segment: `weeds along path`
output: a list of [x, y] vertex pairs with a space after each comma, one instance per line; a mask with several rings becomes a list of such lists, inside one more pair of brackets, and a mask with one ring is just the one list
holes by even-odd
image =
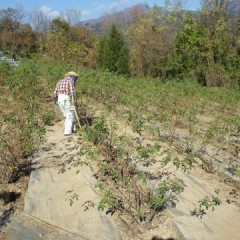
[[[133, 131], [130, 123], [117, 112], [113, 111], [110, 112], [103, 106], [95, 102], [91, 105], [98, 111], [98, 118], [104, 115], [110, 130], [105, 144], [100, 147], [101, 151], [105, 152], [105, 161], [108, 156], [108, 164], [111, 165], [111, 161], [116, 161], [117, 157], [113, 155], [124, 146], [128, 156], [126, 159], [132, 168], [142, 174], [147, 181], [149, 193], [160, 192], [164, 187], [166, 191], [161, 196], [164, 202], [159, 209], [152, 210], [157, 203], [150, 202], [152, 207], [147, 213], [143, 208], [138, 212], [140, 216], [140, 225], [148, 222], [146, 229], [150, 229], [154, 226], [162, 224], [161, 219], [167, 220], [173, 223], [179, 229], [181, 234], [175, 232], [175, 238], [178, 239], [182, 233], [184, 239], [199, 240], [208, 240], [240, 239], [239, 229], [240, 225], [240, 191], [237, 185], [232, 184], [232, 181], [225, 175], [218, 174], [218, 172], [208, 173], [197, 163], [201, 160], [194, 156], [196, 162], [189, 161], [189, 154], [185, 151], [179, 151], [174, 144], [162, 141], [154, 135], [145, 130], [138, 133]], [[176, 178], [179, 182], [183, 181], [184, 190], [179, 192], [178, 196], [175, 195], [176, 189], [171, 189], [165, 181]], [[155, 228], [154, 234], [160, 236], [162, 233], [160, 229]], [[109, 173], [104, 173], [116, 178], [117, 174]], [[145, 240], [144, 231], [139, 235]], [[118, 139], [125, 139], [120, 144]], [[155, 201], [160, 201], [159, 194]], [[142, 204], [147, 204], [142, 197]], [[97, 176], [101, 180], [101, 173]], [[110, 190], [115, 190], [112, 186]], [[156, 196], [152, 194], [150, 198]], [[124, 219], [124, 214], [120, 215]], [[176, 145], [178, 141], [175, 139]], [[119, 187], [117, 191], [121, 191]], [[151, 221], [148, 221], [150, 216]], [[145, 228], [140, 227], [141, 230]], [[178, 187], [181, 188], [179, 183]]]
[[[38, 239], [39, 236], [45, 239], [101, 239], [105, 240], [109, 239], [121, 239], [110, 215], [107, 215], [97, 210], [97, 205], [99, 201], [99, 197], [94, 191], [94, 186], [96, 182], [91, 171], [88, 166], [80, 167], [76, 163], [78, 160], [82, 145], [82, 140], [78, 135], [66, 136], [63, 135], [63, 122], [57, 122], [55, 125], [47, 128], [46, 141], [34, 155], [31, 170], [31, 174], [28, 187], [25, 198], [24, 215], [24, 220], [27, 217], [41, 223], [45, 223], [50, 228], [49, 232], [45, 227], [40, 232], [36, 232], [36, 227], [30, 225], [25, 231], [40, 235], [35, 238], [28, 238], [23, 236], [21, 239]], [[16, 227], [10, 225], [9, 233], [16, 236]], [[57, 235], [51, 234], [51, 229], [62, 231]], [[12, 222], [16, 225], [16, 220]], [[19, 221], [23, 224], [23, 220]], [[18, 240], [20, 238], [12, 238]]]

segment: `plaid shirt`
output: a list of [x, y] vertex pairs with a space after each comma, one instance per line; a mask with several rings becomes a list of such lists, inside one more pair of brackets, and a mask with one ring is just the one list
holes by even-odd
[[61, 94], [65, 94], [71, 96], [75, 95], [74, 94], [74, 85], [73, 85], [70, 77], [67, 77], [63, 79], [58, 81], [58, 82], [55, 89], [54, 93], [54, 97], [57, 98], [58, 95]]

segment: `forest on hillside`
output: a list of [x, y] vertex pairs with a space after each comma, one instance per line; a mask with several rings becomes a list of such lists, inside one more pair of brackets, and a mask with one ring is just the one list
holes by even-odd
[[14, 8], [0, 9], [0, 50], [5, 51], [11, 51], [19, 57], [25, 57], [32, 58], [38, 56], [65, 62], [74, 62], [86, 67], [105, 70], [129, 76], [138, 76], [142, 77], [149, 76], [160, 79], [167, 80], [174, 78], [182, 80], [187, 76], [195, 79], [204, 86], [219, 87], [231, 87], [238, 88], [240, 83], [240, 74], [239, 70], [240, 58], [240, 1], [220, 0], [203, 0], [201, 10], [197, 12], [182, 11], [179, 1], [168, 1], [163, 9], [156, 5], [147, 11], [139, 6], [131, 8], [126, 16], [115, 14], [106, 16], [99, 26], [101, 35], [88, 31], [81, 23], [81, 14], [75, 10], [66, 10], [65, 17], [50, 19], [38, 9], [34, 9], [27, 17], [22, 8]]

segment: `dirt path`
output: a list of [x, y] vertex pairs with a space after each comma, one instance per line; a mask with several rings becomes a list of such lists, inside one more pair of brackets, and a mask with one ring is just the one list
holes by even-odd
[[[5, 231], [4, 239], [22, 240], [43, 239], [101, 239], [105, 240], [109, 239], [120, 239], [120, 236], [116, 228], [113, 220], [111, 216], [97, 210], [97, 206], [99, 201], [99, 196], [95, 193], [94, 188], [96, 182], [91, 171], [87, 166], [79, 167], [76, 163], [79, 157], [79, 151], [81, 147], [81, 139], [78, 135], [64, 136], [62, 131], [63, 127], [62, 122], [58, 123], [47, 129], [46, 140], [39, 150], [34, 156], [32, 164], [31, 174], [25, 198], [24, 210], [23, 213], [11, 219]], [[39, 223], [48, 226], [40, 228]], [[29, 219], [33, 219], [31, 224]], [[21, 235], [19, 232], [21, 228]]]

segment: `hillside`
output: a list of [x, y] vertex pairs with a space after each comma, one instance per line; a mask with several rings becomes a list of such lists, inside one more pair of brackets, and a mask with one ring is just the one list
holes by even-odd
[[104, 28], [106, 25], [113, 24], [113, 23], [122, 28], [127, 28], [132, 21], [143, 14], [145, 14], [149, 13], [150, 8], [146, 5], [142, 4], [138, 4], [130, 8], [127, 8], [121, 11], [113, 13], [107, 14], [96, 19], [91, 19], [84, 21], [81, 22], [81, 25], [85, 27], [88, 30], [97, 34], [101, 35], [105, 33], [105, 29]]

